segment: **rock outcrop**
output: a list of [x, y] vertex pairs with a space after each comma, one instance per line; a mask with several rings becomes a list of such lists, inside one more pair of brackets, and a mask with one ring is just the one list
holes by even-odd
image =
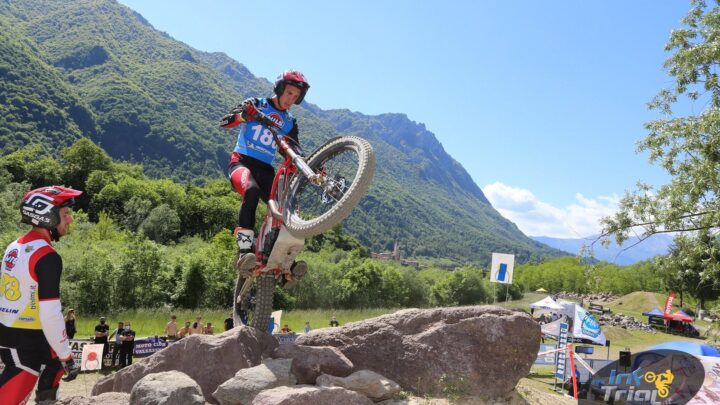
[[157, 353], [98, 381], [92, 391], [92, 396], [107, 392], [131, 392], [132, 388], [140, 379], [149, 374], [175, 370], [183, 372], [199, 384], [206, 400], [215, 403], [211, 395], [219, 385], [231, 378], [241, 369], [259, 365], [263, 356], [268, 357], [278, 344], [276, 340], [267, 334], [250, 327], [241, 326], [218, 335], [193, 335], [171, 345]]
[[257, 394], [265, 390], [281, 386], [294, 386], [297, 381], [291, 371], [293, 359], [270, 359], [255, 367], [239, 370], [235, 376], [221, 384], [212, 394], [215, 399], [222, 405], [233, 405], [250, 404]]
[[168, 371], [159, 373], [149, 374], [139, 380], [134, 386], [130, 395], [130, 405], [171, 405], [175, 404], [192, 405], [204, 405], [205, 401], [200, 386], [186, 374], [176, 371]]
[[317, 378], [317, 385], [323, 387], [329, 387], [336, 386], [344, 388], [360, 393], [376, 402], [388, 399], [394, 395], [399, 393], [402, 389], [397, 383], [369, 370], [360, 370], [346, 377], [338, 377], [324, 374]]
[[337, 387], [318, 387], [306, 385], [291, 387], [280, 387], [264, 391], [257, 395], [251, 405], [308, 405], [331, 404], [356, 405], [372, 405], [373, 403], [370, 399], [356, 392]]
[[317, 377], [324, 373], [334, 376], [343, 377], [348, 376], [353, 370], [353, 363], [336, 348], [332, 347], [322, 347], [302, 346], [294, 344], [278, 346], [271, 355], [274, 358], [289, 358], [293, 359], [292, 370], [297, 379], [297, 384], [315, 384]]
[[505, 396], [513, 390], [519, 379], [527, 375], [537, 355], [540, 342], [540, 327], [528, 314], [492, 306], [464, 307], [428, 309], [409, 309], [367, 320], [348, 324], [341, 328], [317, 330], [313, 333], [298, 337], [296, 345], [337, 347], [354, 365], [356, 369], [369, 369], [395, 381], [405, 389], [420, 394], [439, 394], [449, 387], [474, 396], [491, 399]]

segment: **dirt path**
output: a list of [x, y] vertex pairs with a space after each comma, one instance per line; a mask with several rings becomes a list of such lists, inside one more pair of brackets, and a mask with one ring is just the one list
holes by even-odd
[[[103, 376], [97, 373], [85, 373], [79, 375], [74, 381], [68, 382], [61, 381], [58, 395], [58, 399], [66, 398], [74, 396], [79, 396], [90, 397], [93, 385]], [[34, 390], [30, 400], [28, 403], [33, 404], [36, 402], [34, 400], [35, 396]]]

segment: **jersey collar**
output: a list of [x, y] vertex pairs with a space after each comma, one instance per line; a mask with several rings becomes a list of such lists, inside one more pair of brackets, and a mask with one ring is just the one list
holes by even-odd
[[22, 244], [29, 243], [38, 240], [45, 240], [48, 244], [53, 245], [49, 237], [43, 233], [33, 229], [32, 229], [24, 235], [17, 241]]

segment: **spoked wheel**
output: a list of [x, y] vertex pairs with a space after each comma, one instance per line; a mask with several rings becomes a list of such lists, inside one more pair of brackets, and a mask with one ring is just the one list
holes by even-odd
[[[266, 274], [256, 278], [253, 277], [249, 278], [237, 277], [236, 282], [234, 296], [233, 317], [234, 325], [238, 326], [242, 324], [243, 317], [245, 317], [248, 325], [267, 333], [270, 317], [272, 312], [274, 289], [275, 291], [276, 280], [273, 274]], [[254, 299], [251, 298], [254, 290]]]
[[284, 206], [283, 218], [288, 231], [295, 237], [302, 238], [313, 236], [327, 231], [348, 216], [366, 192], [372, 180], [375, 170], [375, 156], [371, 144], [364, 139], [354, 136], [345, 136], [331, 139], [305, 160], [314, 172], [322, 174], [325, 178], [325, 185], [312, 184], [301, 174], [294, 175], [291, 181]]

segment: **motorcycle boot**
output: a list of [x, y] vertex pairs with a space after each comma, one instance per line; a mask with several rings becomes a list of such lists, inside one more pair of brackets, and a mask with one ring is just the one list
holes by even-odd
[[289, 289], [295, 286], [304, 276], [307, 272], [308, 268], [307, 263], [303, 261], [298, 261], [293, 263], [291, 267], [291, 274], [285, 278], [282, 287], [285, 289]]
[[35, 399], [37, 403], [41, 402], [42, 401], [51, 401], [57, 400], [57, 396], [58, 388], [49, 388], [51, 389], [40, 390], [36, 390], [35, 395]]
[[252, 270], [257, 266], [257, 260], [253, 250], [254, 230], [237, 227], [234, 231], [238, 247], [238, 252], [236, 265], [236, 269], [241, 277], [250, 277]]

